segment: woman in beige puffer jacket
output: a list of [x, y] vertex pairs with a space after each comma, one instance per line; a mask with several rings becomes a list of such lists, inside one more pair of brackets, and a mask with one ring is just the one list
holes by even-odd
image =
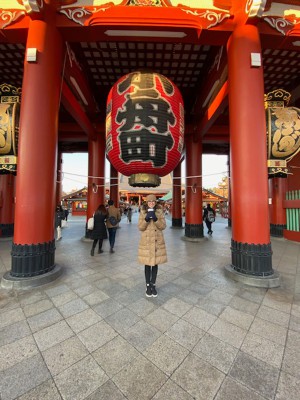
[[138, 227], [141, 232], [141, 237], [138, 250], [138, 259], [140, 263], [145, 265], [146, 291], [146, 297], [157, 297], [157, 292], [155, 286], [158, 269], [158, 264], [167, 263], [167, 255], [163, 232], [162, 232], [166, 227], [166, 223], [162, 207], [156, 205], [156, 198], [153, 194], [146, 197], [146, 204], [141, 209], [138, 223]]

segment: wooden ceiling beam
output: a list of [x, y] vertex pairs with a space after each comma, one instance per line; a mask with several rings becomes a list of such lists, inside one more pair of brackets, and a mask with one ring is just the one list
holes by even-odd
[[195, 117], [197, 119], [203, 115], [207, 106], [218, 90], [223, 84], [227, 78], [227, 55], [225, 46], [211, 51], [212, 54], [206, 71], [203, 71], [203, 76], [205, 77], [202, 82], [204, 82], [198, 90], [199, 94], [192, 109], [192, 113]]
[[85, 113], [81, 106], [68, 86], [64, 81], [62, 87], [62, 91], [61, 102], [65, 108], [78, 124], [82, 129], [88, 137], [89, 139], [96, 140], [97, 133], [94, 127]]
[[68, 44], [67, 46], [66, 59], [64, 73], [64, 79], [68, 84], [75, 96], [78, 100], [83, 106], [88, 114], [92, 116], [98, 112], [98, 108], [91, 89], [86, 78], [83, 73], [81, 67], [78, 62], [76, 58], [75, 53]]
[[217, 119], [223, 112], [228, 105], [228, 82], [226, 81], [223, 85], [218, 93], [208, 108], [205, 114], [198, 125], [196, 125], [194, 131], [198, 132], [203, 138], [212, 126], [213, 126]]
[[229, 143], [230, 139], [228, 134], [227, 136], [221, 135], [210, 135], [209, 137], [205, 137], [203, 140], [203, 143]]

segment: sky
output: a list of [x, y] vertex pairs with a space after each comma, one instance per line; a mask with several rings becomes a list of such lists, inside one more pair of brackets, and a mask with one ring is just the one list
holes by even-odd
[[[81, 189], [85, 186], [87, 186], [88, 166], [88, 157], [87, 153], [63, 153], [63, 192], [68, 193]], [[207, 189], [215, 187], [218, 187], [218, 183], [222, 181], [222, 177], [227, 176], [227, 172], [228, 168], [227, 163], [227, 156], [219, 155], [203, 155], [202, 164], [202, 186]], [[107, 161], [105, 176], [109, 179], [109, 164]], [[185, 166], [182, 169], [182, 175], [185, 176]]]

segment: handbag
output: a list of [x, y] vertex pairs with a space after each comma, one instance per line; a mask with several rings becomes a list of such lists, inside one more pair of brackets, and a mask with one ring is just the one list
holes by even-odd
[[94, 217], [92, 217], [88, 219], [87, 225], [87, 229], [89, 230], [93, 230], [94, 228]]

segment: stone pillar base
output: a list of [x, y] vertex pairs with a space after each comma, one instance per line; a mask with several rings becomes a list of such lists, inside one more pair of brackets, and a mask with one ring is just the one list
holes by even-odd
[[63, 270], [61, 267], [56, 265], [51, 271], [42, 275], [34, 276], [35, 277], [20, 278], [12, 276], [10, 272], [5, 273], [1, 281], [1, 287], [8, 290], [15, 289], [13, 290], [21, 289], [19, 290], [29, 289], [50, 283], [56, 279], [62, 274]]
[[243, 274], [238, 272], [230, 265], [226, 266], [225, 267], [225, 275], [236, 281], [250, 286], [264, 288], [272, 288], [279, 287], [280, 285], [280, 277], [278, 273], [276, 271], [273, 275], [267, 276], [252, 276]]

